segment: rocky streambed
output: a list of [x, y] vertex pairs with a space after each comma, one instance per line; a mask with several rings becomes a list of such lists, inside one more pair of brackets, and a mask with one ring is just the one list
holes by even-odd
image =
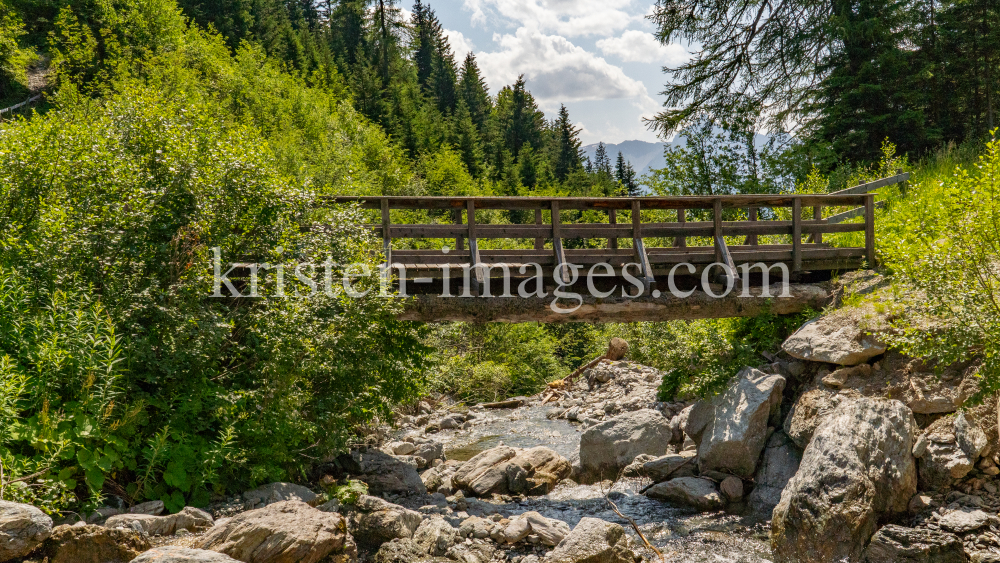
[[[977, 406], [965, 404], [976, 388], [976, 359], [937, 367], [884, 348], [870, 326], [848, 313], [835, 312], [802, 326], [767, 363], [740, 371], [721, 394], [694, 403], [656, 401], [662, 373], [627, 361], [602, 361], [575, 381], [558, 383], [540, 395], [469, 407], [444, 401], [419, 405], [418, 412], [402, 416], [386, 442], [329, 459], [316, 466], [309, 487], [280, 482], [168, 516], [158, 500], [129, 508], [102, 508], [82, 521], [65, 520], [58, 525], [34, 507], [0, 501], [0, 562], [144, 563], [232, 562], [257, 563], [636, 563], [640, 561], [817, 563], [838, 562], [1000, 562], [1000, 476], [996, 396]], [[364, 481], [367, 491], [337, 498], [322, 493], [351, 480]]]

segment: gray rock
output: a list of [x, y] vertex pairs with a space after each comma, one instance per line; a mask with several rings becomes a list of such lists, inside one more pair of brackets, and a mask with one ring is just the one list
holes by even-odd
[[681, 477], [657, 484], [646, 490], [645, 496], [695, 508], [702, 511], [714, 510], [722, 507], [723, 502], [715, 483], [708, 479], [696, 477]]
[[127, 563], [150, 548], [149, 542], [134, 530], [118, 529], [111, 529], [96, 525], [64, 525], [55, 527], [50, 535], [35, 553], [38, 558], [45, 558], [50, 563]]
[[647, 409], [622, 414], [589, 428], [582, 434], [580, 444], [580, 456], [582, 476], [590, 479], [616, 478], [621, 470], [627, 466], [640, 454], [648, 454], [658, 456], [664, 455], [672, 435], [669, 424], [659, 411]]
[[620, 525], [593, 518], [583, 518], [566, 538], [562, 540], [557, 547], [546, 556], [545, 563], [635, 563], [635, 554], [632, 552], [628, 536]]
[[922, 490], [935, 490], [950, 486], [958, 479], [965, 477], [974, 467], [977, 460], [987, 444], [986, 436], [977, 426], [968, 422], [964, 414], [960, 412], [956, 415], [943, 417], [931, 424], [918, 439], [913, 449], [913, 453], [919, 460], [919, 483]]
[[160, 515], [164, 512], [165, 508], [164, 504], [162, 500], [154, 500], [138, 504], [129, 509], [129, 513], [136, 514]]
[[788, 437], [801, 449], [805, 449], [811, 439], [816, 429], [825, 417], [835, 410], [838, 405], [844, 401], [859, 397], [852, 393], [839, 394], [825, 389], [814, 389], [804, 393], [797, 398], [784, 422], [784, 430]]
[[420, 513], [372, 496], [362, 495], [353, 506], [347, 507], [349, 527], [350, 532], [359, 545], [374, 550], [383, 544], [394, 539], [406, 539], [411, 538], [423, 519]]
[[768, 422], [772, 414], [778, 412], [786, 379], [779, 375], [767, 374], [753, 368], [744, 368], [725, 392], [712, 398], [696, 403], [688, 418], [684, 430], [698, 445], [699, 471], [717, 470], [748, 478], [753, 476], [767, 437]]
[[774, 508], [780, 500], [782, 492], [790, 479], [794, 476], [800, 466], [802, 453], [782, 431], [775, 431], [769, 439], [754, 479], [755, 484], [753, 489], [747, 497], [748, 504], [756, 515], [769, 519]]
[[186, 530], [192, 532], [202, 531], [213, 526], [214, 520], [207, 512], [193, 507], [186, 507], [176, 514], [164, 516], [154, 516], [146, 514], [124, 514], [112, 516], [104, 523], [107, 528], [123, 528], [138, 529], [151, 536], [167, 536], [175, 534], [179, 530]]
[[460, 563], [487, 563], [493, 560], [496, 553], [496, 549], [494, 545], [487, 541], [481, 540], [476, 540], [469, 543], [461, 543], [454, 546], [450, 549], [446, 555], [447, 559], [453, 561]]
[[223, 524], [218, 524], [208, 531], [196, 547], [221, 552], [246, 563], [281, 563], [294, 561], [298, 563], [316, 563], [330, 557], [335, 561], [343, 562], [352, 561], [357, 557], [357, 549], [344, 520], [339, 514], [322, 512], [300, 501], [283, 501], [237, 515]]
[[522, 540], [531, 534], [537, 535], [541, 544], [549, 546], [557, 546], [570, 532], [569, 525], [562, 521], [545, 517], [534, 511], [530, 511], [512, 518], [503, 532], [503, 537], [507, 543], [515, 543]]
[[782, 349], [793, 357], [803, 360], [830, 363], [848, 366], [858, 365], [885, 352], [886, 346], [874, 336], [868, 333], [849, 317], [834, 314], [820, 317], [807, 322], [788, 338], [782, 345]]
[[917, 485], [916, 465], [911, 452], [918, 427], [910, 410], [899, 401], [862, 398], [845, 402], [823, 420], [805, 451], [798, 471], [784, 489], [771, 521], [771, 546], [777, 563], [809, 563], [859, 559], [879, 520], [896, 513], [905, 512]]
[[480, 453], [469, 460], [456, 471], [451, 480], [453, 485], [474, 496], [484, 496], [490, 494], [545, 494], [551, 491], [560, 480], [568, 477], [572, 472], [572, 467], [567, 459], [544, 447], [538, 447], [522, 450], [501, 446]]
[[470, 459], [458, 469], [452, 477], [452, 485], [462, 490], [477, 495], [483, 495], [495, 490], [500, 490], [506, 487], [505, 462], [518, 454], [516, 449], [505, 446], [501, 446], [480, 453]]
[[726, 499], [732, 502], [738, 501], [742, 499], [744, 494], [743, 482], [740, 478], [733, 476], [728, 476], [719, 485], [719, 490]]
[[685, 477], [694, 476], [697, 465], [696, 461], [697, 455], [695, 451], [684, 451], [677, 454], [670, 454], [656, 458], [643, 464], [643, 473], [654, 482], [660, 482], [677, 477]]
[[393, 442], [388, 444], [387, 447], [391, 451], [393, 455], [409, 455], [413, 453], [416, 448], [412, 442]]
[[459, 530], [459, 537], [466, 538], [484, 539], [491, 536], [491, 530], [494, 528], [495, 524], [492, 520], [476, 516], [472, 516], [462, 521]]
[[370, 494], [378, 496], [386, 494], [425, 494], [427, 491], [415, 467], [395, 457], [377, 450], [369, 450], [365, 452], [353, 452], [350, 457], [357, 469], [357, 478], [368, 485]]
[[241, 496], [251, 508], [259, 508], [277, 502], [296, 500], [315, 506], [321, 502], [322, 498], [311, 490], [303, 486], [284, 482], [274, 482], [244, 493]]
[[424, 553], [434, 556], [443, 556], [456, 542], [458, 538], [458, 531], [446, 521], [441, 518], [435, 518], [426, 520], [420, 523], [413, 535], [413, 541], [422, 549]]
[[901, 526], [891, 524], [883, 527], [874, 535], [864, 553], [863, 559], [864, 563], [966, 563], [967, 560], [961, 540], [955, 535], [934, 530], [905, 528]]
[[981, 528], [989, 523], [989, 515], [981, 510], [962, 509], [958, 510], [953, 510], [943, 515], [938, 521], [939, 526], [944, 529], [952, 532], [963, 533]]
[[0, 562], [26, 555], [48, 538], [52, 531], [53, 522], [50, 517], [34, 506], [0, 500]]
[[407, 539], [396, 539], [383, 545], [372, 559], [372, 563], [452, 563], [450, 560], [438, 557], [430, 556], [418, 545], [413, 540]]
[[109, 507], [102, 507], [95, 510], [87, 519], [87, 523], [92, 524], [99, 524], [104, 522], [108, 518], [115, 515], [122, 514], [120, 509]]
[[162, 546], [152, 548], [134, 559], [129, 563], [237, 563], [237, 561], [227, 555], [213, 551], [175, 546]]

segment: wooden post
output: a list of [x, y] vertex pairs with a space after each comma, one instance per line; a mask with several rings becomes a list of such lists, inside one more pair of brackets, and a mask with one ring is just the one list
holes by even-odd
[[[609, 215], [609, 224], [613, 226], [617, 225], [617, 209], [611, 209], [608, 211]], [[609, 236], [609, 248], [613, 250], [618, 250], [618, 239], [615, 235]]]
[[473, 269], [472, 274], [472, 278], [473, 292], [477, 295], [481, 295], [482, 287], [484, 283], [484, 278], [482, 270], [478, 265], [480, 262], [480, 258], [476, 233], [475, 204], [472, 198], [467, 200], [467, 212], [468, 234], [470, 257], [470, 265]]
[[868, 268], [875, 268], [875, 234], [874, 230], [875, 218], [875, 194], [867, 194], [865, 200], [865, 254]]
[[[716, 240], [723, 236], [722, 219], [722, 203], [721, 199], [715, 199], [713, 203], [713, 240]], [[722, 262], [723, 258], [721, 249], [718, 244], [715, 244], [715, 262]]]
[[566, 275], [566, 266], [562, 265], [565, 261], [563, 249], [561, 241], [561, 223], [559, 202], [554, 200], [551, 203], [551, 220], [553, 235], [553, 247], [555, 263], [556, 278], [562, 283], [566, 283], [569, 279]]
[[[686, 209], [677, 209], [677, 221], [679, 224], [679, 226], [684, 226], [686, 222]], [[679, 248], [686, 248], [686, 237], [682, 235], [675, 238], [675, 246]]]
[[798, 196], [793, 199], [793, 215], [792, 219], [793, 223], [792, 244], [793, 268], [791, 269], [795, 272], [800, 272], [802, 267], [801, 244], [801, 237], [802, 233], [801, 226], [801, 200]]
[[[813, 219], [816, 221], [822, 221], [822, 206], [818, 204], [813, 207]], [[823, 241], [822, 236], [823, 238], [823, 233], [815, 232], [812, 237], [813, 242], [820, 245]]]
[[633, 252], [636, 259], [641, 268], [641, 274], [643, 279], [644, 295], [649, 294], [654, 283], [654, 279], [648, 257], [644, 249], [643, 236], [641, 226], [641, 217], [640, 202], [633, 199], [631, 212], [632, 218]]
[[[534, 241], [534, 250], [540, 250], [544, 249], [544, 237], [536, 237]], [[543, 217], [542, 214], [542, 210], [543, 209], [539, 208], [535, 210], [535, 224], [539, 226], [543, 224], [542, 221]]]
[[[461, 226], [463, 222], [462, 217], [462, 209], [455, 209], [453, 212], [453, 217], [454, 223]], [[455, 250], [464, 250], [464, 238], [461, 236], [457, 236], [455, 240]]]
[[[907, 183], [904, 179], [904, 181], [900, 182], [900, 194], [905, 197], [907, 193]], [[896, 172], [897, 176], [903, 174], [903, 168], [897, 168]]]
[[389, 202], [387, 198], [381, 198], [381, 215], [383, 242], [383, 249], [386, 261], [386, 275], [388, 275], [389, 269], [392, 262], [391, 257], [390, 215]]
[[[758, 218], [758, 211], [757, 207], [749, 207], [748, 218], [750, 222], [757, 222]], [[751, 234], [746, 237], [745, 244], [752, 246], [758, 246], [758, 234]]]

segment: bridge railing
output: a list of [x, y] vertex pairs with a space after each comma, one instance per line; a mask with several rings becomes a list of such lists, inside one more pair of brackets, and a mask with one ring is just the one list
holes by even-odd
[[[874, 225], [875, 195], [867, 193], [840, 193], [836, 194], [691, 196], [670, 197], [604, 198], [343, 196], [325, 198], [320, 205], [358, 203], [362, 208], [380, 211], [381, 222], [369, 226], [382, 240], [388, 264], [403, 264], [411, 276], [448, 276], [462, 273], [448, 267], [471, 268], [477, 285], [490, 275], [490, 265], [512, 267], [533, 263], [552, 271], [563, 280], [568, 280], [567, 264], [591, 265], [604, 262], [617, 267], [631, 262], [639, 265], [645, 287], [653, 283], [655, 275], [665, 273], [676, 264], [686, 262], [702, 268], [713, 263], [729, 264], [734, 272], [738, 263], [786, 263], [792, 271], [857, 269], [864, 262], [875, 263]], [[477, 212], [488, 210], [516, 210], [534, 212], [534, 224], [483, 224], [477, 220]], [[393, 249], [393, 242], [402, 239], [454, 239], [453, 249]], [[392, 210], [422, 210], [450, 222], [393, 223]], [[561, 216], [564, 210], [596, 210], [605, 212], [606, 223], [564, 223]], [[822, 242], [825, 234], [864, 232], [864, 246], [834, 248]], [[533, 239], [532, 248], [483, 249], [481, 242], [491, 239]], [[839, 222], [842, 212], [832, 221], [823, 217], [823, 208], [855, 207], [850, 217], [861, 217], [861, 222]], [[566, 239], [607, 239], [606, 248], [565, 248]], [[673, 239], [672, 246], [646, 248], [647, 239]], [[676, 212], [674, 221], [643, 221], [643, 212], [661, 219]], [[739, 220], [726, 220], [727, 210], [741, 209]], [[745, 237], [740, 244], [726, 244], [726, 237]], [[702, 242], [710, 240], [709, 245], [688, 245], [689, 238]], [[631, 248], [620, 248], [620, 239], [631, 240]], [[776, 234], [791, 243], [774, 242]], [[758, 210], [768, 210], [766, 219]], [[791, 212], [775, 213], [783, 208]]]

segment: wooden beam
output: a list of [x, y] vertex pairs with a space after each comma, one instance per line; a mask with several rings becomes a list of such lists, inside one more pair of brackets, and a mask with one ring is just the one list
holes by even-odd
[[[677, 209], [677, 222], [682, 228], [686, 222], [686, 209]], [[675, 246], [679, 248], [685, 248], [687, 244], [686, 243], [686, 237], [682, 236], [676, 236], [675, 239]]]
[[[542, 214], [542, 210], [540, 208], [534, 210], [535, 221], [535, 225], [540, 227], [543, 226], [542, 220], [543, 220]], [[540, 250], [544, 249], [544, 238], [537, 236], [534, 240], [534, 250]]]
[[[748, 211], [748, 221], [752, 223], [758, 222], [758, 207], [750, 207]], [[755, 233], [747, 235], [746, 239], [745, 244], [754, 246], [758, 245], [758, 235]]]
[[843, 195], [866, 194], [879, 188], [898, 183], [906, 182], [910, 178], [910, 173], [902, 173], [900, 169], [897, 175], [867, 183], [860, 183], [856, 186], [842, 190], [837, 191], [830, 194], [836, 196]]
[[[825, 221], [831, 224], [841, 223], [851, 219], [864, 216], [866, 212], [866, 208], [862, 206], [833, 216], [827, 217]], [[885, 201], [876, 202], [876, 209], [884, 209], [886, 205]]]
[[792, 254], [793, 266], [792, 271], [797, 272], [801, 271], [802, 267], [801, 242], [802, 227], [801, 214], [801, 204], [799, 199], [795, 199], [793, 203], [793, 215], [792, 220], [793, 224], [792, 241]]
[[872, 193], [866, 197], [865, 210], [865, 256], [869, 268], [875, 268], [875, 234], [874, 230], [875, 220], [875, 197]]
[[[608, 210], [609, 221], [609, 225], [613, 226], [617, 226], [617, 210], [615, 209]], [[619, 243], [618, 238], [614, 236], [609, 236], [608, 241], [609, 245], [609, 249], [616, 250], [618, 249]]]
[[[822, 206], [818, 204], [813, 206], [813, 217], [814, 221], [822, 221]], [[823, 243], [822, 238], [822, 232], [813, 232], [810, 237], [812, 242], [819, 244]]]
[[[722, 215], [722, 201], [717, 199], [714, 203], [713, 212], [713, 237], [717, 240], [723, 236]], [[716, 262], [722, 262], [722, 257], [721, 250], [717, 243], [716, 245], [715, 252]]]
[[562, 265], [557, 273], [557, 279], [563, 284], [568, 282], [568, 277], [564, 263], [566, 262], [562, 245], [561, 219], [560, 216], [560, 203], [554, 200], [551, 205], [551, 219], [553, 242], [553, 257], [557, 266]]
[[475, 211], [476, 208], [474, 200], [467, 200], [467, 219], [468, 235], [470, 254], [470, 265], [472, 269], [471, 282], [474, 295], [480, 295], [484, 284], [484, 274], [479, 264], [481, 263], [478, 245]]
[[726, 277], [730, 277], [733, 279], [734, 287], [736, 282], [740, 279], [736, 269], [736, 265], [723, 237], [720, 235], [715, 237], [715, 248], [717, 256], [722, 257], [715, 261], [725, 264], [729, 267], [730, 271], [726, 273]]
[[385, 275], [390, 276], [389, 267], [392, 263], [391, 242], [391, 230], [390, 211], [388, 202], [383, 200], [381, 203], [381, 227], [383, 239], [383, 251], [385, 258]]
[[[462, 209], [457, 209], [453, 211], [453, 219], [455, 224], [461, 229], [462, 223]], [[460, 236], [456, 236], [455, 240], [456, 250], [464, 250], [464, 239]]]

